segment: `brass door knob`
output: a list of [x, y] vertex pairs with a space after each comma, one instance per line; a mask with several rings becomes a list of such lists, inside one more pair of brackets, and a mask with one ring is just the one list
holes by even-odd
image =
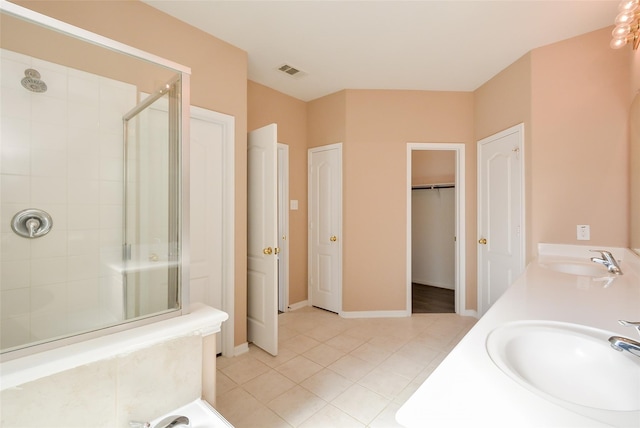
[[267, 255], [271, 255], [273, 253], [273, 249], [270, 247], [268, 247], [263, 249], [263, 253]]
[[478, 242], [483, 245], [487, 244], [487, 239], [483, 238], [481, 238]]
[[332, 242], [336, 242], [337, 241], [337, 237], [334, 235], [330, 237], [330, 241]]

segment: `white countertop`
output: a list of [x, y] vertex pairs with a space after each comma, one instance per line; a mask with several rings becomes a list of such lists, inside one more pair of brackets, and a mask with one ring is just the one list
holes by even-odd
[[[640, 426], [640, 412], [619, 412], [615, 415], [599, 410], [595, 418], [614, 422], [609, 424], [582, 415], [552, 402], [521, 386], [499, 369], [488, 355], [485, 345], [487, 336], [493, 329], [508, 322], [522, 320], [550, 320], [590, 326], [638, 340], [636, 330], [618, 324], [618, 320], [640, 321], [640, 257], [626, 249], [608, 248], [619, 262], [624, 275], [615, 277], [612, 281], [557, 272], [542, 266], [551, 261], [587, 261], [595, 254], [587, 252], [592, 247], [539, 244], [540, 257], [529, 265], [526, 270], [477, 323], [396, 414], [397, 422], [406, 427], [490, 426], [495, 427], [569, 427]], [[620, 382], [640, 382], [631, 375]], [[603, 269], [603, 279], [608, 277]]]

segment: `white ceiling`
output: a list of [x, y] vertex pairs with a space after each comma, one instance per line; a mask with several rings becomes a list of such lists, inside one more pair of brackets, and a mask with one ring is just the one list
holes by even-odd
[[[326, 0], [296, 1], [142, 0], [148, 4], [248, 52], [248, 75], [249, 79], [305, 101], [311, 100], [344, 89], [406, 89], [448, 91], [473, 91], [503, 69], [534, 48], [612, 25], [617, 12], [618, 0], [600, 0], [405, 1], [334, 1]], [[308, 74], [295, 79], [276, 70], [285, 63], [300, 69]]]

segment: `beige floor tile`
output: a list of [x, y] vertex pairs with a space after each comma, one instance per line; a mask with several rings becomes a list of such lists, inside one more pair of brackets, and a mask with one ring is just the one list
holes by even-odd
[[417, 339], [409, 342], [402, 346], [396, 353], [398, 355], [402, 355], [410, 360], [422, 365], [427, 365], [432, 361], [437, 358], [441, 351], [437, 348], [434, 348], [427, 342], [423, 340]]
[[269, 370], [268, 372], [257, 377], [249, 381], [243, 385], [243, 388], [259, 401], [262, 403], [267, 403], [296, 385], [294, 382], [274, 370]]
[[330, 403], [336, 407], [365, 424], [368, 424], [378, 416], [391, 401], [374, 392], [358, 384], [354, 384]]
[[258, 376], [267, 372], [270, 368], [265, 364], [254, 358], [245, 358], [234, 364], [232, 364], [220, 370], [237, 384], [241, 385]]
[[234, 428], [290, 428], [292, 426], [265, 405], [261, 404], [257, 409], [247, 413], [234, 423]]
[[361, 359], [368, 362], [376, 365], [379, 364], [391, 355], [391, 352], [387, 349], [383, 347], [377, 346], [371, 343], [372, 342], [368, 342], [351, 351], [350, 355]]
[[386, 398], [391, 399], [395, 398], [411, 381], [411, 380], [392, 372], [385, 371], [381, 369], [375, 369], [358, 381], [359, 384], [381, 395]]
[[279, 372], [294, 382], [299, 383], [303, 381], [323, 369], [323, 367], [303, 356], [298, 356], [275, 368]]
[[401, 355], [393, 354], [386, 360], [379, 365], [378, 368], [387, 371], [400, 375], [411, 380], [417, 376], [426, 366], [413, 361]]
[[355, 383], [328, 369], [323, 369], [301, 383], [302, 386], [321, 398], [327, 401], [331, 401]]
[[475, 323], [476, 319], [449, 314], [418, 314], [408, 318], [376, 319], [345, 319], [331, 313], [310, 307], [279, 315], [279, 355], [274, 357], [251, 344], [247, 353], [232, 358], [218, 357], [217, 362], [217, 409], [237, 428], [341, 427], [393, 428], [398, 426], [395, 421], [395, 412], [421, 385], [450, 351]]
[[319, 411], [299, 426], [301, 428], [363, 428], [366, 426], [339, 409], [329, 404]]
[[287, 348], [279, 347], [277, 356], [273, 356], [262, 350], [256, 347], [257, 351], [252, 354], [254, 358], [262, 362], [268, 366], [274, 368], [290, 360], [298, 355], [297, 353]]
[[348, 353], [352, 351], [367, 341], [363, 339], [354, 337], [343, 333], [336, 336], [325, 342], [326, 344], [344, 352]]
[[217, 396], [216, 401], [216, 408], [230, 423], [234, 425], [238, 424], [240, 420], [248, 414], [255, 412], [262, 408], [264, 406], [260, 403], [246, 391], [240, 387], [238, 387], [224, 394]]
[[286, 348], [295, 352], [299, 354], [302, 354], [312, 348], [321, 344], [318, 341], [303, 334], [299, 335], [285, 341], [281, 342], [282, 348]]
[[355, 382], [359, 380], [371, 371], [375, 366], [375, 365], [358, 358], [351, 355], [346, 355], [327, 367], [346, 378]]
[[319, 345], [305, 352], [303, 355], [307, 358], [325, 367], [329, 365], [345, 355], [345, 353], [330, 346], [323, 343], [320, 343]]
[[308, 419], [321, 409], [326, 406], [327, 402], [300, 386], [296, 386], [268, 403], [268, 407], [290, 424], [296, 427]]
[[367, 426], [370, 428], [402, 428], [402, 426], [395, 421], [395, 415], [401, 406], [400, 404], [396, 403], [391, 403]]
[[217, 370], [216, 375], [216, 395], [224, 394], [234, 388], [239, 386], [234, 382], [220, 370]]

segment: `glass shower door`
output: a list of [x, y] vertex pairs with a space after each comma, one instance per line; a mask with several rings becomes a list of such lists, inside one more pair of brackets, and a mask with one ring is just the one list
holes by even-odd
[[180, 274], [179, 270], [180, 254], [179, 204], [180, 200], [179, 165], [180, 160], [179, 133], [179, 123], [180, 81], [176, 80], [167, 84], [160, 90], [149, 96], [124, 117], [125, 154], [123, 253], [123, 306], [125, 319], [139, 318], [179, 308]]

